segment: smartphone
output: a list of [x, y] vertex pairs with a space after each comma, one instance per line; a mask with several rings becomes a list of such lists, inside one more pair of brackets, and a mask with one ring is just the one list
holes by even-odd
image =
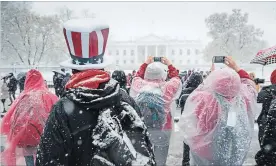
[[162, 58], [163, 57], [154, 57], [153, 61], [154, 59], [154, 62], [161, 62]]
[[213, 63], [224, 63], [225, 61], [225, 56], [214, 56], [213, 59]]

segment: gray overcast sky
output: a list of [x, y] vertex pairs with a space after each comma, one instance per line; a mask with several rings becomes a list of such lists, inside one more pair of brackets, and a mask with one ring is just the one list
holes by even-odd
[[264, 32], [263, 40], [267, 40], [270, 46], [276, 45], [276, 2], [38, 2], [38, 1], [33, 4], [33, 10], [40, 14], [52, 14], [57, 12], [60, 7], [66, 6], [78, 13], [84, 9], [89, 9], [89, 11], [95, 13], [97, 18], [104, 20], [109, 24], [112, 38], [119, 40], [128, 40], [128, 39], [140, 37], [153, 33], [157, 35], [164, 36], [176, 37], [180, 39], [201, 39], [204, 45], [210, 40], [207, 36], [207, 29], [205, 25], [204, 19], [215, 12], [231, 12], [232, 9], [237, 8], [249, 13], [249, 23], [255, 25], [255, 27], [260, 28], [265, 31]]

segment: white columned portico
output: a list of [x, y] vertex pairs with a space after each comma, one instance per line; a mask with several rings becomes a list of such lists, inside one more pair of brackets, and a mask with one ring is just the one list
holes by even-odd
[[155, 57], [156, 57], [160, 56], [158, 54], [158, 45], [155, 45]]
[[139, 63], [138, 62], [138, 44], [136, 44], [135, 49], [135, 64]]
[[168, 45], [169, 46], [167, 42], [166, 47], [166, 53], [165, 57], [169, 58], [167, 57], [169, 57], [168, 54], [168, 49], [169, 51], [168, 47], [169, 49]]
[[145, 62], [148, 56], [148, 45], [146, 45], [145, 48]]

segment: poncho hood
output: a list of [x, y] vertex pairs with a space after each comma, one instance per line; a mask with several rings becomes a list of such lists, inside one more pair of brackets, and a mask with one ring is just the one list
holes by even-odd
[[36, 70], [32, 69], [33, 70], [30, 70], [27, 74], [25, 82], [24, 90], [27, 91], [42, 89], [47, 89], [46, 86], [45, 82], [40, 72]]
[[209, 91], [214, 92], [222, 96], [227, 98], [231, 98], [236, 96], [239, 94], [241, 87], [241, 80], [239, 76], [234, 70], [227, 68], [222, 68], [224, 69], [219, 69], [212, 72], [207, 78], [204, 82], [204, 87], [209, 90], [206, 91]]
[[146, 79], [144, 80], [150, 80], [165, 81], [167, 76], [167, 74], [165, 70], [165, 65], [159, 62], [155, 62], [150, 64], [149, 64], [146, 69], [144, 78]]

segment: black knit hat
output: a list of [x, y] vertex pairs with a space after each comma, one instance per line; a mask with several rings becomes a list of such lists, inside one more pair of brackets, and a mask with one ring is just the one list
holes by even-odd
[[112, 74], [112, 78], [117, 81], [118, 81], [121, 87], [125, 87], [127, 82], [125, 72], [121, 70], [115, 70]]

